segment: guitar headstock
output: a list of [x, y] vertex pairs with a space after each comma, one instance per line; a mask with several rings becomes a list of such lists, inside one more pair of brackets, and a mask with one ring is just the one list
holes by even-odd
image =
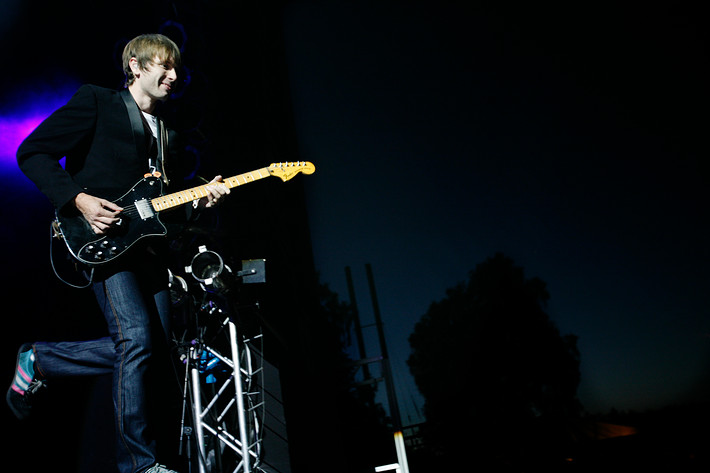
[[307, 174], [311, 174], [315, 172], [315, 167], [312, 163], [305, 161], [301, 162], [294, 162], [272, 163], [268, 168], [270, 174], [278, 177], [285, 181], [286, 181], [292, 178], [300, 172]]

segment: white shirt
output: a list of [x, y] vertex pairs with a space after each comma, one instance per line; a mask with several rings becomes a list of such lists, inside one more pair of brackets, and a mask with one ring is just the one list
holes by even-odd
[[142, 111], [142, 112], [148, 123], [152, 133], [155, 138], [157, 139], [158, 134], [157, 125], [157, 117], [155, 116]]

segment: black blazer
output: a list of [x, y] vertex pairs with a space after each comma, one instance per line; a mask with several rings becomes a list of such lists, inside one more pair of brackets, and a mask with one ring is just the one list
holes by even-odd
[[[17, 158], [20, 168], [50, 200], [56, 209], [61, 209], [81, 192], [112, 200], [119, 198], [148, 172], [148, 152], [146, 142], [147, 137], [138, 107], [127, 89], [118, 91], [85, 84], [75, 94], [66, 105], [57, 110], [39, 125], [23, 142], [18, 149]], [[169, 130], [165, 169], [169, 177], [170, 162], [179, 159], [179, 146], [175, 132]], [[59, 159], [66, 157], [65, 167], [60, 166]]]

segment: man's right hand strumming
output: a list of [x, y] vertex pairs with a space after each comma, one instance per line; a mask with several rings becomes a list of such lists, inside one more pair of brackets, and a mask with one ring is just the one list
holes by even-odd
[[118, 215], [123, 209], [114, 203], [105, 199], [95, 197], [85, 193], [80, 193], [74, 199], [74, 204], [84, 217], [96, 234], [103, 234], [111, 228], [119, 224], [121, 220]]

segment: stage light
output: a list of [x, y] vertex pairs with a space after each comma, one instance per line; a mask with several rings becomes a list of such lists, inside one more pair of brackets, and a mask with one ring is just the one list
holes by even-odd
[[219, 254], [206, 248], [206, 246], [200, 246], [197, 253], [193, 258], [190, 265], [185, 268], [186, 273], [191, 274], [195, 280], [199, 282], [204, 290], [210, 292], [222, 292], [228, 289], [230, 280], [232, 276], [232, 272], [230, 267], [225, 265], [223, 260]]
[[189, 288], [185, 279], [169, 270], [169, 285], [171, 298], [171, 302], [174, 307], [181, 307], [189, 298]]

